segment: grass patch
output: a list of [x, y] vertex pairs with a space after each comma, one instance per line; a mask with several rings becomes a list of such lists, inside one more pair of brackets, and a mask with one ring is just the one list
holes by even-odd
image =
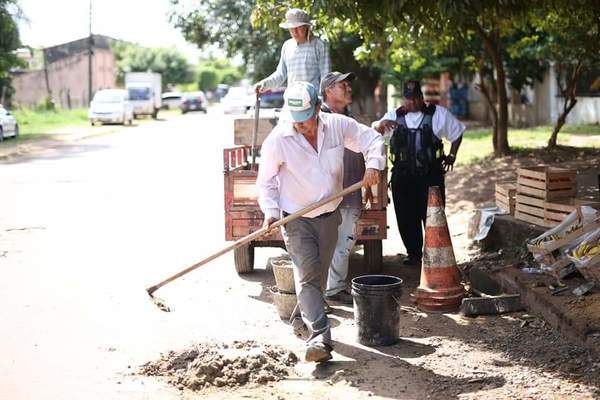
[[88, 123], [88, 110], [85, 108], [68, 110], [66, 109], [59, 109], [55, 111], [36, 111], [26, 108], [14, 110], [13, 113], [19, 125], [20, 135], [24, 138], [33, 138], [45, 135], [56, 129], [66, 126], [73, 126], [84, 125]]
[[[490, 156], [493, 152], [491, 128], [483, 129], [469, 130], [465, 132], [457, 160], [457, 165], [468, 165]], [[562, 128], [558, 136], [558, 144], [564, 146], [600, 148], [600, 125], [569, 125]], [[541, 126], [537, 127], [524, 129], [509, 129], [508, 136], [509, 143], [512, 149], [521, 152], [531, 149], [541, 148], [545, 147], [552, 131], [553, 126]]]

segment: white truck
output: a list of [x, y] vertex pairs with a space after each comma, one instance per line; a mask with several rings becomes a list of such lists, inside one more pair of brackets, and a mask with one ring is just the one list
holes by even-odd
[[150, 115], [155, 119], [161, 106], [161, 94], [162, 90], [161, 79], [161, 74], [152, 72], [130, 72], [125, 74], [125, 86], [129, 96], [129, 100], [133, 106], [133, 114], [135, 119], [139, 115]]

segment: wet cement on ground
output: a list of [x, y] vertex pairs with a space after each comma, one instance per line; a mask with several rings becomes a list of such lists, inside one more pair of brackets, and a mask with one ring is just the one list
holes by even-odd
[[254, 341], [235, 341], [230, 344], [208, 343], [199, 343], [190, 348], [175, 352], [171, 351], [162, 355], [160, 359], [146, 363], [140, 367], [139, 373], [148, 376], [163, 376], [168, 383], [175, 386], [181, 390], [188, 389], [196, 391], [213, 387], [237, 387], [249, 384], [262, 384], [282, 380], [290, 374], [298, 360], [297, 356], [292, 352], [275, 345], [261, 344]]

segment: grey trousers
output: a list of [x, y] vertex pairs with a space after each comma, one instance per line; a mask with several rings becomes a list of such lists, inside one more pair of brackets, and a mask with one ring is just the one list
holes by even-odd
[[341, 222], [341, 213], [337, 209], [329, 214], [313, 218], [302, 217], [288, 223], [283, 227], [282, 232], [287, 250], [293, 262], [295, 285], [299, 308], [302, 318], [312, 332], [308, 342], [316, 341], [331, 344], [330, 324], [324, 310], [325, 303], [323, 294], [326, 282], [328, 269], [331, 262], [337, 241], [338, 227]]

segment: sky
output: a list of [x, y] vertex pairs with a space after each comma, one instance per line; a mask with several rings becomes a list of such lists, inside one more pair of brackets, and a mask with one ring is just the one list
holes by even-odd
[[[174, 47], [183, 52], [190, 62], [196, 62], [201, 53], [195, 46], [187, 43], [177, 29], [171, 26], [168, 20], [168, 14], [171, 7], [168, 0], [92, 0], [92, 33], [97, 34], [102, 34], [118, 39], [134, 42], [147, 47]], [[47, 47], [86, 37], [89, 29], [89, 0], [18, 0], [20, 6], [28, 21], [24, 20], [19, 22], [19, 27], [22, 44], [34, 47]]]

